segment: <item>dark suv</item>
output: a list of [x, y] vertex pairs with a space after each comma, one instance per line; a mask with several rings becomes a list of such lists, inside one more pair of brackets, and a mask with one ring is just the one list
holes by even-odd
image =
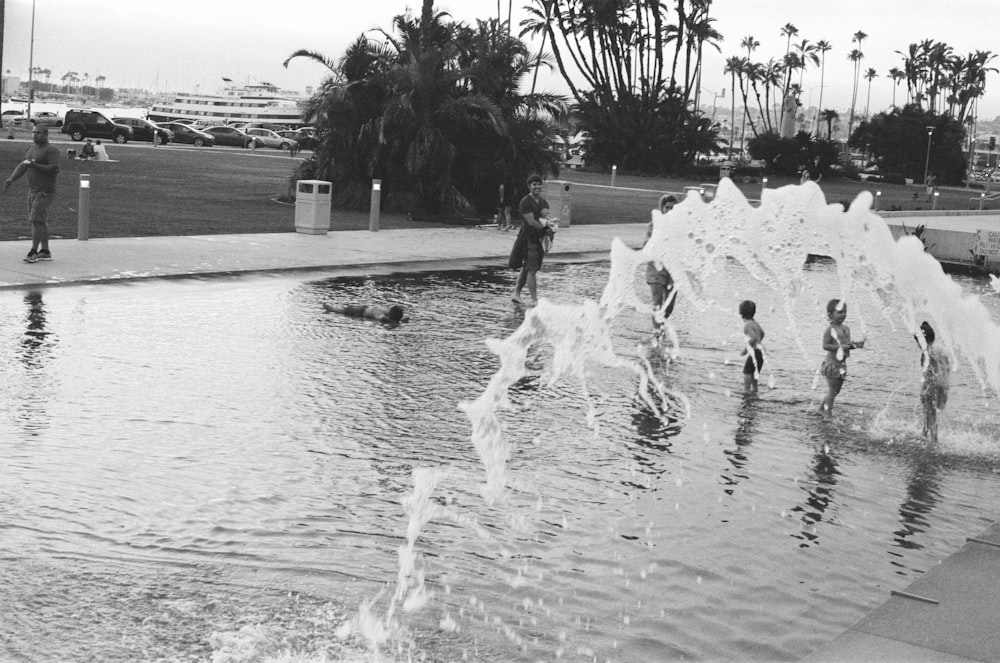
[[130, 117], [113, 117], [113, 122], [131, 127], [133, 131], [133, 139], [137, 141], [152, 141], [155, 134], [157, 143], [161, 145], [171, 142], [174, 133], [145, 119]]
[[124, 143], [133, 138], [133, 131], [131, 127], [116, 123], [98, 111], [90, 110], [72, 109], [65, 113], [63, 125], [60, 129], [61, 133], [67, 134], [75, 141], [79, 141], [85, 138], [93, 138], [110, 139], [117, 143]]

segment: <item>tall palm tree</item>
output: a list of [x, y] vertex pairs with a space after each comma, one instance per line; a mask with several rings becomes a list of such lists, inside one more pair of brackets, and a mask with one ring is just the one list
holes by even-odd
[[731, 78], [731, 102], [729, 152], [729, 159], [732, 159], [735, 134], [735, 102], [736, 98], [735, 91], [737, 77], [739, 74], [741, 81], [741, 92], [742, 90], [742, 73], [743, 59], [738, 56], [732, 56], [726, 60], [724, 72], [730, 74]]
[[867, 121], [869, 117], [869, 110], [871, 86], [872, 80], [879, 76], [874, 68], [868, 68], [864, 75], [865, 79], [868, 81], [865, 114], [865, 120]]
[[[787, 65], [788, 60], [791, 49], [791, 38], [799, 33], [797, 27], [790, 23], [787, 23], [781, 28], [780, 33], [782, 36], [786, 36], [786, 51], [783, 60]], [[787, 95], [790, 82], [791, 72], [791, 68], [789, 68], [788, 74], [782, 90], [782, 96]]]
[[905, 73], [897, 67], [892, 67], [888, 72], [889, 77], [893, 82], [893, 87], [892, 106], [896, 108], [896, 91], [899, 85], [899, 81], [905, 79]]
[[853, 129], [853, 124], [855, 117], [855, 113], [858, 88], [860, 76], [860, 63], [864, 55], [859, 49], [855, 48], [848, 55], [848, 59], [854, 63], [854, 78], [852, 94], [852, 99], [849, 118], [848, 129], [848, 135], [849, 137]]
[[828, 51], [832, 49], [832, 45], [827, 40], [821, 40], [816, 43], [816, 50], [820, 53], [821, 63], [821, 79], [819, 100], [817, 104], [817, 110], [815, 126], [819, 127], [819, 118], [825, 84], [825, 56]]

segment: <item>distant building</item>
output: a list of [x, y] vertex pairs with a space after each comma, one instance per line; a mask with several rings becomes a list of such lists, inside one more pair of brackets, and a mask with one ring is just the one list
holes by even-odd
[[21, 80], [19, 76], [11, 75], [4, 75], [2, 78], [2, 84], [0, 84], [0, 96], [9, 97], [19, 94], [19, 89], [21, 85]]

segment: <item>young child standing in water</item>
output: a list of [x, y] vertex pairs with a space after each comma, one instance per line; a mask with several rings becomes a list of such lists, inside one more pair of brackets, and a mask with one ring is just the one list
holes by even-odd
[[847, 370], [846, 360], [851, 350], [863, 348], [866, 341], [852, 342], [850, 329], [844, 324], [847, 314], [846, 303], [838, 299], [830, 299], [827, 305], [827, 313], [830, 323], [824, 332], [822, 342], [827, 355], [821, 366], [821, 372], [827, 380], [828, 391], [820, 405], [819, 412], [828, 417], [832, 412], [835, 398], [839, 394], [845, 378]]
[[[671, 314], [675, 304], [674, 282], [670, 273], [659, 261], [650, 261], [646, 267], [646, 281], [650, 288], [653, 302], [653, 314], [652, 319], [654, 331], [654, 344], [659, 345], [662, 341], [664, 322]], [[659, 201], [659, 209], [662, 214], [666, 214], [677, 204], [677, 198], [670, 194], [664, 194]], [[648, 226], [644, 245], [649, 242], [653, 229], [652, 220]]]
[[923, 435], [928, 438], [931, 442], [936, 443], [938, 439], [937, 415], [939, 410], [943, 410], [947, 402], [950, 383], [949, 373], [951, 369], [949, 357], [935, 343], [935, 332], [929, 323], [925, 321], [920, 325], [920, 330], [925, 342], [922, 348], [921, 363], [923, 370], [923, 378], [920, 393], [920, 399], [923, 410]]
[[764, 356], [761, 343], [764, 337], [764, 331], [754, 318], [756, 311], [755, 301], [745, 300], [739, 306], [739, 313], [744, 322], [744, 335], [746, 339], [746, 344], [742, 351], [740, 356], [749, 355], [743, 367], [744, 381], [744, 392], [749, 394], [758, 393], [758, 381], [764, 360]]

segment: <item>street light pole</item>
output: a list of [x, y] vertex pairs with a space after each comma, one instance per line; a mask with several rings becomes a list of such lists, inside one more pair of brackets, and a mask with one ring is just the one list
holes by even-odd
[[33, 86], [33, 54], [34, 36], [35, 14], [35, 0], [32, 0], [32, 7], [31, 32], [30, 40], [29, 57], [28, 101], [25, 119], [26, 125], [30, 127], [31, 111], [31, 104], [33, 100], [34, 93]]
[[935, 127], [931, 125], [926, 126], [928, 140], [927, 145], [927, 152], [925, 166], [924, 184], [926, 185], [928, 180], [929, 170], [929, 162], [931, 145], [932, 135], [934, 131]]

